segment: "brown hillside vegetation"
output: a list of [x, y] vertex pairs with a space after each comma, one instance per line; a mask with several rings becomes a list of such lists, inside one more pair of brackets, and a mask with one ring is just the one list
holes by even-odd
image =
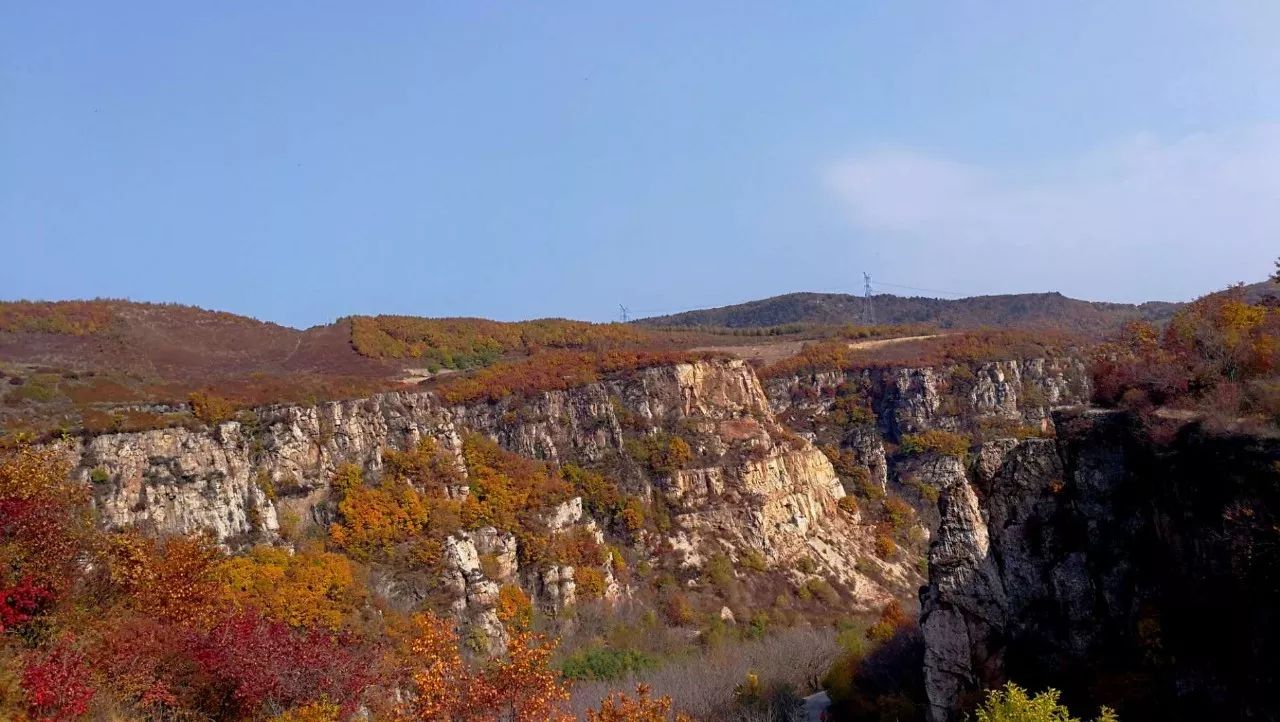
[[1280, 303], [1275, 296], [1256, 293], [1245, 287], [1236, 287], [1201, 298], [1184, 308], [1162, 329], [1146, 323], [1132, 323], [1099, 349], [1094, 361], [1095, 391], [1098, 402], [1146, 412], [1166, 407], [1202, 413], [1223, 422], [1251, 416], [1266, 422], [1280, 422]]
[[357, 352], [373, 358], [419, 359], [436, 368], [467, 368], [487, 365], [510, 353], [531, 353], [543, 349], [597, 350], [627, 345], [654, 344], [670, 340], [669, 336], [626, 324], [600, 324], [562, 319], [545, 319], [517, 322], [501, 322], [475, 318], [428, 318], [386, 315], [370, 317], [359, 316], [350, 318], [352, 343]]
[[335, 323], [302, 331], [228, 313], [171, 304], [150, 304], [116, 300], [0, 303], [0, 428], [39, 430], [86, 427], [98, 430], [123, 430], [167, 425], [181, 421], [172, 406], [185, 402], [192, 392], [204, 390], [243, 406], [360, 396], [395, 386], [400, 370], [396, 364], [360, 356], [351, 348], [349, 326]]
[[1065, 333], [983, 329], [974, 331], [914, 338], [873, 346], [826, 340], [808, 344], [797, 354], [760, 369], [760, 375], [769, 378], [832, 371], [848, 371], [896, 366], [933, 366], [954, 363], [1020, 358], [1056, 357], [1073, 348], [1078, 348], [1085, 340]]
[[0, 301], [0, 431], [46, 435], [62, 430], [120, 431], [146, 429], [198, 420], [208, 423], [229, 414], [193, 417], [187, 405], [194, 393], [212, 401], [200, 407], [236, 410], [277, 403], [303, 403], [363, 396], [417, 382], [441, 370], [471, 370], [473, 375], [433, 381], [451, 401], [470, 401], [580, 385], [608, 373], [698, 357], [687, 352], [699, 347], [710, 354], [749, 357], [761, 346], [775, 360], [796, 352], [802, 340], [834, 337], [856, 339], [892, 337], [920, 331], [920, 327], [798, 325], [760, 329], [657, 329], [556, 319], [509, 323], [478, 319], [435, 319], [398, 316], [352, 317], [327, 325], [299, 330], [238, 315], [188, 306], [103, 299], [61, 302]]
[[[124, 431], [229, 418], [242, 409], [278, 403], [304, 403], [365, 396], [423, 380], [449, 403], [487, 401], [586, 384], [612, 373], [712, 356], [745, 358], [767, 364], [765, 375], [876, 365], [912, 364], [1035, 355], [1077, 343], [1067, 335], [1044, 332], [984, 330], [936, 336], [936, 328], [917, 324], [872, 326], [796, 324], [754, 328], [656, 328], [614, 323], [599, 324], [561, 319], [509, 322], [462, 318], [438, 319], [401, 316], [348, 317], [332, 324], [300, 330], [232, 314], [173, 304], [155, 304], [108, 300], [56, 302], [0, 302], [0, 430], [47, 435], [61, 430]], [[194, 415], [189, 403], [194, 394], [207, 401], [200, 408], [225, 408], [227, 413]], [[465, 372], [429, 378], [442, 370]]]

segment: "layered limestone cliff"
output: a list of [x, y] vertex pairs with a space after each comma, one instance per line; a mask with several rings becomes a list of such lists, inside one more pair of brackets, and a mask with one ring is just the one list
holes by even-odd
[[[668, 542], [686, 567], [697, 567], [710, 553], [723, 552], [734, 558], [750, 550], [783, 567], [803, 556], [813, 558], [821, 571], [845, 583], [869, 609], [919, 582], [910, 569], [883, 565], [874, 583], [857, 572], [858, 557], [869, 556], [870, 536], [853, 514], [837, 510], [836, 503], [845, 493], [828, 459], [809, 442], [787, 431], [775, 419], [764, 391], [751, 368], [739, 361], [710, 361], [645, 369], [577, 388], [488, 403], [448, 406], [430, 392], [394, 392], [360, 400], [258, 409], [251, 419], [225, 422], [212, 429], [173, 428], [137, 433], [108, 434], [64, 443], [78, 477], [93, 485], [102, 520], [112, 526], [134, 525], [162, 533], [207, 531], [229, 546], [273, 539], [282, 522], [325, 525], [332, 519], [328, 484], [337, 465], [350, 462], [377, 476], [385, 448], [407, 449], [426, 436], [459, 457], [464, 434], [485, 434], [513, 452], [559, 464], [570, 462], [609, 467], [630, 491], [664, 499], [674, 521]], [[484, 579], [473, 560], [485, 544], [504, 547], [505, 540], [459, 535], [445, 554], [459, 613], [485, 615], [499, 579]], [[675, 432], [690, 440], [692, 459], [679, 470], [656, 472], [632, 458], [628, 442]], [[513, 571], [509, 574], [545, 604], [556, 608], [574, 599], [572, 567]], [[569, 524], [586, 524], [579, 504]], [[610, 595], [620, 592], [610, 575]]]
[[[939, 523], [937, 500], [941, 489], [965, 471], [956, 459], [931, 454], [919, 457], [893, 451], [906, 435], [933, 430], [955, 432], [977, 440], [1005, 435], [1053, 435], [1052, 408], [1086, 403], [1090, 389], [1087, 371], [1081, 358], [1064, 357], [949, 364], [937, 367], [896, 367], [804, 374], [769, 379], [765, 386], [772, 410], [787, 425], [840, 459], [838, 466], [847, 491], [873, 503], [886, 494], [905, 499], [916, 511], [917, 534], [927, 541]], [[924, 555], [924, 542], [906, 544], [906, 555]]]
[[770, 403], [775, 412], [796, 417], [828, 414], [833, 399], [846, 388], [865, 397], [878, 425], [890, 441], [898, 441], [902, 435], [931, 429], [958, 430], [983, 420], [1011, 422], [1046, 429], [1051, 425], [1050, 408], [1085, 403], [1089, 397], [1089, 377], [1083, 360], [1072, 357], [996, 361], [929, 367], [878, 368], [847, 372], [829, 372], [774, 378], [766, 384]]
[[1280, 710], [1273, 693], [1276, 676], [1271, 658], [1280, 634], [1273, 612], [1279, 597], [1280, 442], [1273, 439], [1209, 434], [1190, 424], [1171, 442], [1154, 443], [1135, 419], [1111, 412], [1058, 413], [1058, 440], [1004, 440], [983, 445], [966, 474], [952, 474], [940, 491], [938, 532], [929, 554], [929, 584], [921, 593], [926, 682], [930, 720], [958, 720], [980, 690], [1011, 679], [1031, 688], [1054, 687], [1082, 710], [1105, 703], [1118, 709], [1122, 719], [1275, 719]]

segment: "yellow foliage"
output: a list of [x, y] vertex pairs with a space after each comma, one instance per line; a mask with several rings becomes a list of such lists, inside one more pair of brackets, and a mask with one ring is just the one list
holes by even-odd
[[554, 647], [542, 638], [526, 631], [516, 631], [512, 636], [505, 656], [492, 660], [482, 669], [471, 669], [460, 656], [457, 635], [451, 623], [429, 612], [414, 617], [415, 634], [404, 653], [405, 676], [411, 683], [411, 694], [395, 710], [396, 722], [436, 722], [444, 720], [510, 720], [514, 722], [567, 722], [572, 718], [563, 712], [563, 703], [569, 698], [567, 685], [549, 664]]
[[514, 629], [527, 630], [532, 622], [532, 606], [531, 601], [525, 592], [518, 586], [509, 584], [500, 587], [496, 610], [496, 614], [502, 623]]
[[190, 394], [189, 399], [193, 416], [211, 425], [215, 425], [231, 419], [235, 412], [235, 407], [229, 400], [205, 391], [198, 391]]
[[672, 716], [672, 702], [669, 696], [653, 699], [648, 686], [643, 684], [636, 687], [636, 695], [633, 699], [623, 692], [613, 692], [601, 702], [599, 710], [588, 710], [586, 714], [587, 722], [673, 722], [692, 722], [692, 718], [682, 713]]
[[321, 626], [337, 630], [346, 618], [354, 612], [363, 597], [363, 587], [356, 582], [351, 563], [343, 555], [316, 550], [304, 550], [291, 555], [286, 549], [264, 546], [253, 548], [247, 555], [224, 560], [218, 567], [218, 574], [225, 586], [225, 593], [235, 604], [258, 607], [268, 616], [296, 627]]
[[1232, 299], [1224, 302], [1219, 310], [1219, 328], [1225, 336], [1229, 345], [1238, 344], [1255, 329], [1259, 327], [1266, 319], [1266, 309], [1260, 306], [1252, 305], [1236, 299]]
[[269, 722], [340, 722], [341, 708], [337, 705], [326, 702], [316, 702], [284, 712], [271, 718]]
[[931, 429], [918, 434], [908, 434], [903, 436], [900, 449], [905, 454], [917, 454], [934, 453], [963, 459], [968, 453], [970, 445], [970, 440], [962, 435], [937, 429]]
[[471, 494], [463, 507], [463, 516], [468, 525], [488, 524], [506, 530], [524, 529], [524, 514], [529, 511], [548, 507], [562, 502], [569, 498], [572, 488], [569, 483], [550, 471], [545, 465], [504, 450], [491, 440], [480, 435], [470, 435], [464, 441], [463, 451], [468, 472]]
[[430, 613], [423, 613], [414, 617], [415, 637], [409, 642], [406, 656], [407, 676], [412, 682], [413, 694], [396, 709], [395, 719], [401, 722], [430, 722], [453, 719], [472, 707], [473, 696], [487, 697], [486, 693], [476, 688], [471, 672], [460, 656], [457, 636], [451, 623]]
[[337, 506], [340, 520], [330, 526], [330, 540], [357, 559], [367, 559], [376, 554], [389, 552], [396, 545], [409, 540], [422, 533], [429, 520], [430, 508], [428, 499], [407, 483], [397, 480], [385, 480], [374, 488], [356, 484], [350, 469], [340, 469], [334, 483], [342, 496]]
[[599, 569], [588, 567], [580, 567], [575, 569], [574, 578], [577, 590], [584, 598], [593, 599], [602, 598], [606, 589], [605, 577]]
[[441, 495], [451, 486], [462, 484], [464, 480], [453, 456], [442, 450], [434, 438], [424, 437], [414, 449], [402, 452], [387, 449], [383, 454], [384, 472], [385, 477], [406, 481], [421, 491]]

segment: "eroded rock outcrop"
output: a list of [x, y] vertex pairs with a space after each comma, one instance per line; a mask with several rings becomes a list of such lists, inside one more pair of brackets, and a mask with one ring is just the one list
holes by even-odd
[[1274, 719], [1280, 711], [1273, 692], [1277, 676], [1270, 657], [1280, 639], [1274, 612], [1280, 589], [1274, 582], [1280, 563], [1276, 534], [1280, 495], [1280, 442], [1270, 438], [1209, 433], [1190, 423], [1171, 441], [1156, 442], [1128, 415], [1110, 412], [1057, 413], [1058, 440], [1005, 440], [984, 445], [973, 459], [972, 478], [960, 477], [940, 491], [938, 532], [930, 550], [929, 585], [922, 592], [922, 625], [930, 720], [959, 720], [961, 705], [979, 690], [1011, 679], [1031, 688], [1056, 687], [1076, 709], [1115, 706], [1123, 719]]
[[1085, 403], [1089, 396], [1089, 378], [1082, 359], [1071, 357], [995, 361], [934, 367], [905, 367], [861, 370], [846, 373], [830, 372], [769, 379], [767, 386], [768, 397], [774, 411], [795, 416], [828, 414], [839, 388], [849, 388], [866, 397], [883, 433], [892, 441], [898, 441], [902, 435], [932, 429], [954, 430], [984, 418], [1047, 428], [1050, 408]]

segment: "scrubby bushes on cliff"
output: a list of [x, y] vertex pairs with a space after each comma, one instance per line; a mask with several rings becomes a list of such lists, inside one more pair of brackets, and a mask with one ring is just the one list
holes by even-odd
[[105, 532], [89, 523], [87, 489], [67, 480], [66, 469], [51, 452], [23, 448], [0, 452], [0, 584], [18, 588], [4, 595], [6, 627], [0, 631], [0, 680], [17, 681], [0, 695], [0, 718], [70, 721], [87, 717], [256, 719], [326, 698], [349, 712], [369, 682], [370, 646], [327, 627], [311, 628], [303, 618], [296, 627], [266, 619], [254, 604], [241, 605], [228, 594], [220, 570], [225, 558], [219, 549], [201, 537], [149, 538], [137, 532]]
[[597, 381], [606, 374], [681, 363], [693, 362], [708, 356], [689, 352], [667, 351], [616, 350], [597, 353], [565, 351], [545, 351], [520, 360], [499, 363], [466, 375], [445, 376], [435, 383], [434, 389], [446, 403], [459, 404], [483, 401], [496, 402], [508, 397], [526, 397], [537, 393], [580, 387]]
[[502, 529], [514, 531], [535, 524], [541, 519], [540, 512], [568, 500], [572, 492], [572, 486], [558, 475], [550, 471], [546, 465], [504, 450], [490, 439], [473, 433], [464, 439], [463, 453], [467, 468], [471, 491], [463, 505], [464, 524], [471, 526], [492, 525]]
[[203, 390], [189, 394], [189, 403], [194, 417], [210, 425], [216, 425], [231, 419], [235, 412], [235, 407], [229, 400], [208, 391]]
[[901, 453], [908, 455], [917, 455], [932, 453], [963, 459], [967, 456], [970, 445], [970, 439], [963, 435], [936, 429], [932, 429], [916, 434], [907, 434], [903, 436], [899, 449]]
[[[0, 598], [0, 718], [17, 721], [66, 722], [83, 719], [270, 720], [277, 722], [337, 722], [350, 720], [360, 706], [374, 718], [410, 722], [508, 719], [521, 722], [566, 719], [566, 683], [550, 664], [552, 646], [529, 631], [532, 613], [528, 598], [515, 586], [500, 589], [497, 612], [512, 634], [506, 653], [472, 663], [464, 661], [453, 622], [425, 614], [412, 624], [384, 602], [366, 597], [355, 569], [345, 558], [315, 546], [297, 551], [260, 547], [241, 557], [229, 557], [209, 540], [195, 535], [152, 538], [135, 531], [107, 532], [89, 523], [87, 489], [70, 481], [54, 453], [23, 448], [0, 451], [0, 579], [7, 590]], [[346, 495], [364, 488], [357, 473], [345, 471]], [[481, 455], [491, 470], [510, 471], [509, 460]], [[617, 700], [602, 709], [618, 711]], [[355, 614], [371, 607], [377, 614]]]
[[1234, 288], [1199, 299], [1178, 312], [1163, 331], [1145, 323], [1133, 323], [1099, 349], [1094, 361], [1095, 398], [1102, 404], [1140, 409], [1169, 405], [1211, 412], [1231, 417], [1248, 414], [1261, 414], [1280, 421], [1280, 306], [1248, 303], [1241, 288]]
[[1035, 332], [995, 329], [980, 329], [887, 344], [871, 348], [853, 348], [845, 341], [821, 341], [808, 344], [797, 354], [761, 369], [761, 378], [775, 378], [835, 371], [857, 371], [867, 369], [897, 367], [933, 367], [1017, 358], [1050, 358], [1060, 356], [1080, 343], [1078, 339], [1068, 334], [1050, 331]]
[[625, 446], [628, 455], [637, 462], [645, 466], [654, 474], [667, 475], [686, 467], [693, 458], [692, 450], [687, 442], [678, 436], [661, 432], [636, 438], [627, 439]]
[[423, 533], [431, 515], [431, 502], [419, 491], [402, 479], [386, 478], [376, 486], [366, 486], [360, 469], [349, 464], [339, 468], [334, 477], [332, 487], [338, 499], [336, 506], [338, 518], [330, 527], [329, 534], [332, 543], [357, 558], [366, 560], [378, 555], [385, 555], [395, 547], [418, 537]]
[[611, 528], [619, 534], [632, 540], [644, 528], [651, 515], [647, 511], [647, 504], [638, 497], [622, 492], [616, 483], [602, 473], [570, 463], [561, 468], [562, 477], [572, 485], [576, 493], [582, 498], [585, 511], [594, 518], [606, 521]]

